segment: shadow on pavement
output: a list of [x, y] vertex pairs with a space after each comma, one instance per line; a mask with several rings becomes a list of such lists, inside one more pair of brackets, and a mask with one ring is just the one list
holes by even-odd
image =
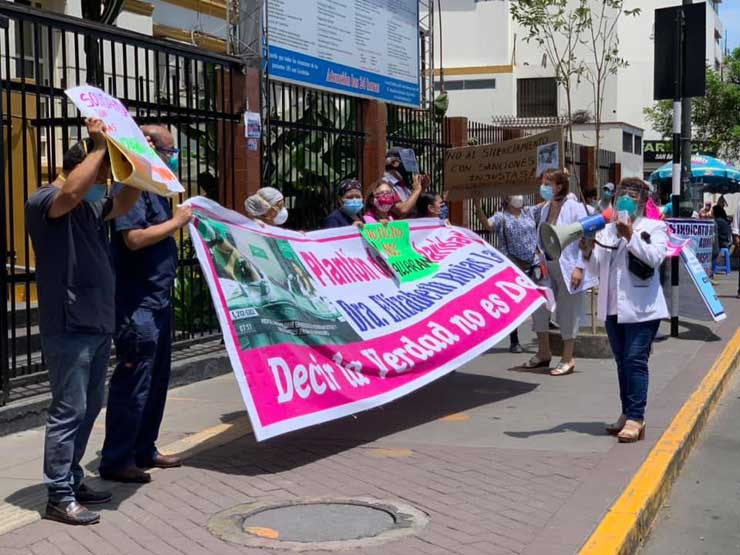
[[[214, 437], [216, 446], [187, 458], [184, 465], [227, 473], [252, 476], [290, 470], [415, 427], [481, 406], [506, 400], [533, 391], [538, 384], [474, 374], [455, 372], [440, 379], [411, 394], [391, 403], [344, 418], [277, 437], [258, 443], [252, 434], [224, 444]], [[232, 413], [221, 416], [224, 423], [239, 417], [244, 413]]]
[[[36, 512], [43, 517], [47, 501], [47, 496], [46, 487], [42, 484], [36, 484], [19, 490], [6, 497], [3, 501], [22, 510]], [[89, 478], [85, 478], [84, 483], [96, 490], [110, 490], [113, 494], [113, 499], [107, 503], [89, 507], [95, 511], [106, 509], [117, 509], [120, 504], [126, 499], [135, 493], [142, 484], [115, 484], [103, 481], [98, 478], [93, 477]]]
[[504, 434], [511, 437], [524, 439], [538, 435], [544, 435], [568, 432], [573, 432], [595, 436], [604, 436], [608, 435], [605, 429], [605, 422], [567, 422], [547, 429], [516, 432], [518, 431], [505, 431]]
[[678, 335], [678, 339], [709, 342], [715, 342], [723, 340], [718, 336], [717, 336], [711, 328], [705, 325], [681, 319], [679, 324], [681, 330]]

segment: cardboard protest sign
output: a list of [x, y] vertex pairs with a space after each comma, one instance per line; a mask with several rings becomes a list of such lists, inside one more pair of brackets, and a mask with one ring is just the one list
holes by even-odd
[[397, 277], [400, 283], [404, 283], [417, 280], [432, 274], [438, 270], [439, 266], [415, 250], [410, 243], [409, 221], [398, 221], [390, 222], [386, 225], [378, 223], [364, 225], [361, 231], [363, 237], [384, 259]]
[[182, 193], [184, 189], [174, 174], [149, 145], [139, 126], [130, 115], [128, 110], [119, 100], [96, 88], [87, 85], [72, 88], [65, 91], [67, 95], [79, 109], [83, 117], [91, 117], [101, 119], [106, 124], [106, 134], [113, 178], [117, 182], [163, 196], [172, 196]]
[[186, 201], [195, 213], [189, 231], [213, 300], [232, 367], [258, 441], [376, 407], [414, 391], [452, 371], [494, 346], [546, 302], [547, 291], [536, 286], [505, 257], [468, 229], [451, 227], [425, 219], [406, 221], [411, 247], [439, 267], [433, 274], [400, 286], [393, 274], [354, 226], [304, 233], [260, 225], [201, 196]]
[[445, 153], [444, 172], [445, 187], [449, 190], [448, 200], [462, 200], [468, 198], [481, 198], [500, 195], [533, 193], [539, 190], [538, 176], [545, 169], [561, 166], [564, 156], [564, 141], [562, 128], [555, 128], [546, 132], [518, 139], [510, 140], [495, 144], [471, 146], [447, 149]]

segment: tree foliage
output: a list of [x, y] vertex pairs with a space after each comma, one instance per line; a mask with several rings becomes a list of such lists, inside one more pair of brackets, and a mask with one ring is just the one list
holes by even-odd
[[[594, 10], [590, 8], [589, 0], [580, 0], [579, 8], [583, 13], [585, 38], [583, 42], [588, 53], [583, 74], [586, 80], [591, 84], [592, 90], [595, 114], [595, 149], [597, 153], [600, 149], [604, 96], [608, 79], [612, 76], [617, 74], [618, 70], [629, 65], [627, 61], [620, 56], [618, 25], [622, 16], [634, 17], [640, 14], [641, 10], [637, 8], [630, 10], [624, 10], [624, 0], [602, 0]], [[598, 164], [594, 164], [594, 185], [599, 186], [599, 173]]]
[[[731, 161], [740, 160], [740, 48], [736, 48], [727, 57], [721, 72], [708, 68], [706, 72], [706, 96], [694, 98], [692, 104], [692, 140], [705, 143], [722, 158]], [[657, 102], [644, 111], [654, 130], [667, 139], [672, 138], [673, 120], [673, 108], [671, 99]]]
[[[523, 40], [528, 43], [533, 42], [542, 48], [555, 73], [555, 80], [565, 93], [567, 119], [571, 124], [573, 115], [572, 96], [574, 81], [578, 82], [585, 71], [585, 65], [576, 53], [587, 19], [587, 12], [580, 3], [578, 7], [568, 7], [569, 0], [512, 0], [510, 7], [511, 16], [527, 33]], [[570, 145], [574, 148], [572, 125], [569, 125]], [[575, 160], [574, 153], [571, 153], [571, 160]]]

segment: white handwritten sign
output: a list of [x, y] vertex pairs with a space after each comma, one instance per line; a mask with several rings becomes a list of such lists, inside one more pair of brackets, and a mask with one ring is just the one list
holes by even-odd
[[172, 196], [185, 191], [176, 176], [167, 166], [148, 143], [144, 135], [126, 107], [117, 99], [92, 86], [80, 86], [64, 91], [85, 117], [99, 118], [106, 124], [106, 136], [114, 180], [118, 182], [163, 196]]

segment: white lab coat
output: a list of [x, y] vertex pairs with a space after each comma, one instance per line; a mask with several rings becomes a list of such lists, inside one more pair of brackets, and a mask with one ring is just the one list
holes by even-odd
[[[563, 250], [558, 261], [562, 272], [563, 278], [570, 294], [586, 291], [596, 285], [597, 281], [596, 275], [589, 271], [589, 265], [584, 260], [577, 241], [572, 243]], [[555, 225], [565, 225], [573, 223], [588, 216], [586, 209], [582, 203], [568, 197], [562, 206]], [[576, 268], [584, 269], [584, 277], [578, 289], [572, 291], [571, 284], [571, 276]], [[542, 209], [540, 220], [540, 225], [547, 222], [551, 205], [549, 201]], [[541, 241], [538, 229], [538, 240], [540, 252], [545, 252]]]
[[[618, 237], [616, 231], [616, 224], [612, 223], [596, 235], [597, 241], [608, 246], [619, 245], [616, 256], [612, 257], [612, 250], [596, 245], [591, 258], [588, 262], [591, 272], [599, 276], [599, 292], [597, 308], [597, 315], [600, 320], [607, 319], [610, 272], [616, 272], [617, 294], [617, 313], [618, 323], [638, 323], [667, 318], [669, 314], [660, 281], [660, 266], [666, 256], [668, 237], [666, 224], [662, 221], [639, 217], [633, 224], [633, 235], [629, 242]], [[655, 269], [653, 276], [646, 280], [642, 280], [629, 271], [628, 264], [628, 252]], [[642, 233], [648, 234], [650, 242], [645, 241]]]

